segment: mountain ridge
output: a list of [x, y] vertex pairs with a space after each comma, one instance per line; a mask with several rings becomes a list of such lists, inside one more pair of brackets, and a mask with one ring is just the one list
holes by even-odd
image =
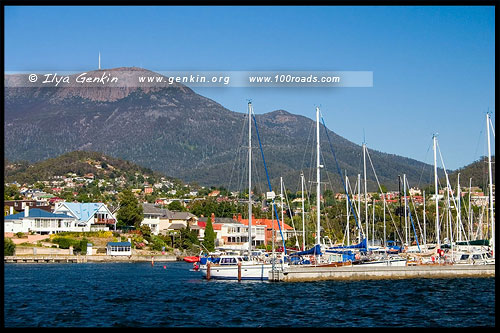
[[[73, 150], [92, 150], [133, 162], [187, 182], [197, 182], [202, 185], [221, 185], [229, 188], [225, 182], [243, 184], [246, 136], [248, 116], [231, 110], [181, 84], [156, 87], [135, 86], [123, 91], [124, 87], [113, 87], [106, 93], [98, 89], [92, 90], [76, 87], [5, 87], [5, 157], [11, 160], [26, 160], [33, 162], [61, 155]], [[304, 116], [293, 114], [285, 110], [276, 110], [255, 115], [272, 185], [275, 186], [282, 176], [287, 184], [297, 184], [301, 170], [307, 175], [316, 166], [311, 161], [312, 143], [315, 137], [311, 133], [314, 121]], [[378, 177], [382, 184], [391, 189], [397, 188], [398, 176], [406, 173], [411, 184], [419, 185], [422, 170], [431, 166], [417, 160], [392, 154], [369, 150]], [[340, 169], [350, 177], [362, 172], [362, 151], [360, 146], [328, 130]], [[326, 173], [322, 179], [330, 178], [332, 187], [337, 190], [342, 188], [342, 183], [323, 128], [321, 132], [322, 155]], [[259, 183], [263, 189], [267, 188], [265, 172], [262, 165], [253, 169], [258, 173]], [[127, 73], [131, 77], [151, 72], [137, 68]], [[369, 189], [376, 190], [377, 184], [373, 174], [368, 179]], [[256, 146], [254, 161], [261, 159], [260, 152]], [[257, 147], [257, 137], [253, 129], [253, 139]], [[127, 72], [127, 68], [120, 68], [117, 73]], [[114, 98], [103, 98], [107, 94]], [[368, 163], [367, 170], [372, 170]]]

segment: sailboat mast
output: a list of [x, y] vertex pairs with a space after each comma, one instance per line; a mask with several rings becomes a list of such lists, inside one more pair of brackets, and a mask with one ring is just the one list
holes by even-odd
[[346, 173], [346, 177], [345, 175], [346, 181], [346, 216], [347, 234], [347, 245], [350, 245], [350, 240], [349, 236], [350, 232], [349, 223], [349, 209], [348, 190], [349, 186], [347, 174], [347, 170]]
[[280, 189], [281, 205], [281, 209], [280, 207], [281, 213], [281, 220], [284, 224], [284, 204], [283, 197], [284, 199], [283, 186], [283, 181], [281, 176], [280, 178]]
[[384, 247], [387, 246], [386, 239], [386, 201], [386, 197], [385, 193], [382, 192], [383, 198], [383, 222], [384, 228], [383, 226], [384, 237], [384, 241], [383, 245]]
[[[361, 185], [360, 174], [358, 174], [358, 215], [360, 221], [361, 219]], [[361, 223], [359, 223], [358, 230], [358, 239], [360, 243], [362, 241], [361, 236], [362, 227]]]
[[362, 146], [363, 148], [363, 154], [364, 174], [364, 189], [365, 209], [365, 216], [366, 230], [366, 234], [365, 236], [367, 240], [367, 248], [368, 246], [368, 238], [369, 232], [368, 234], [369, 229], [368, 222], [368, 213], [367, 188], [367, 184], [366, 165], [366, 146], [364, 142]]
[[408, 233], [407, 211], [407, 204], [406, 185], [406, 176], [407, 175], [403, 174], [403, 185], [404, 203], [404, 212], [405, 218], [404, 216], [405, 224], [405, 241], [407, 246], [409, 246]]
[[252, 176], [251, 170], [252, 160], [252, 150], [251, 135], [251, 131], [252, 107], [251, 102], [248, 102], [248, 116], [249, 114], [248, 121], [248, 140], [249, 144], [248, 149], [248, 188], [248, 194], [249, 198], [248, 205], [248, 215], [249, 213], [248, 222], [248, 250], [250, 255], [252, 248], [252, 203], [251, 188], [252, 180], [251, 176]]
[[316, 158], [317, 166], [316, 174], [317, 178], [316, 190], [317, 202], [317, 225], [316, 240], [316, 244], [320, 244], [320, 167], [321, 169], [320, 160], [320, 134], [319, 129], [320, 131], [319, 120], [319, 107], [316, 107], [316, 128], [317, 152], [317, 160]]
[[436, 237], [437, 247], [439, 250], [440, 246], [439, 217], [438, 193], [438, 187], [437, 170], [436, 141], [436, 135], [433, 135], [433, 140], [434, 162], [434, 173], [435, 197], [436, 223]]
[[425, 209], [426, 202], [425, 195], [425, 191], [423, 191], [423, 223], [424, 229], [423, 233], [424, 233], [423, 237], [424, 245], [428, 244], [427, 243], [426, 226], [426, 207]]
[[304, 176], [302, 171], [301, 173], [301, 188], [302, 206], [302, 221], [303, 245], [302, 249], [304, 252], [305, 248], [305, 216], [304, 191]]
[[372, 220], [372, 246], [375, 246], [375, 198], [373, 198], [372, 215], [373, 215]]
[[494, 221], [494, 214], [493, 199], [492, 176], [491, 155], [490, 132], [490, 116], [488, 112], [486, 115], [487, 134], [488, 148], [488, 157], [489, 179], [489, 198], [490, 210], [491, 232], [491, 245], [494, 258], [495, 256], [495, 244]]
[[459, 180], [460, 174], [459, 172], [457, 175], [457, 195], [456, 193], [457, 199], [456, 205], [457, 213], [457, 231], [456, 240], [458, 241], [462, 241], [461, 226], [462, 226], [461, 217], [461, 203], [460, 184]]
[[468, 225], [469, 240], [473, 240], [471, 239], [472, 227], [472, 219], [471, 212], [472, 214], [471, 203], [471, 192], [472, 178], [470, 178], [469, 181], [469, 186], [468, 205], [468, 221], [469, 227]]

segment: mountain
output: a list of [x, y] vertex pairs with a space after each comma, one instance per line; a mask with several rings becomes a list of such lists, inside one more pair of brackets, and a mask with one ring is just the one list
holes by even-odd
[[[138, 77], [161, 75], [144, 69], [132, 67], [90, 71], [86, 75], [99, 77], [105, 74], [119, 78], [120, 85], [80, 85], [71, 81], [81, 74], [70, 76], [70, 84], [53, 87], [29, 83], [27, 74], [5, 75], [5, 117], [4, 121], [5, 143], [4, 157], [12, 161], [26, 160], [31, 162], [43, 160], [76, 150], [90, 150], [127, 160], [187, 182], [196, 182], [201, 185], [214, 185], [243, 190], [246, 183], [245, 169], [247, 137], [247, 114], [228, 110], [216, 102], [198, 94], [180, 83], [140, 84]], [[314, 151], [314, 123], [311, 119], [282, 110], [255, 115], [273, 189], [279, 188], [279, 177], [283, 177], [287, 188], [295, 191], [299, 185], [300, 169], [304, 171], [307, 180], [315, 181], [315, 160], [311, 155]], [[430, 165], [406, 157], [368, 150], [380, 183], [391, 189], [398, 189], [398, 175], [406, 174], [411, 187], [421, 185], [423, 173], [433, 169]], [[351, 184], [363, 168], [362, 148], [329, 130], [328, 131], [340, 169], [349, 175]], [[323, 128], [321, 138], [323, 163], [327, 172], [322, 177], [322, 181], [329, 181], [335, 190], [341, 190], [341, 180]], [[253, 151], [256, 176], [252, 181], [263, 191], [267, 190], [266, 176], [259, 149]], [[377, 184], [367, 160], [369, 190], [375, 190]], [[258, 142], [254, 127], [252, 141], [257, 148]]]
[[[461, 187], [469, 187], [469, 183], [470, 185], [479, 187], [486, 193], [488, 190], [489, 182], [488, 159], [487, 155], [480, 158], [480, 159], [469, 164], [448, 174], [448, 178], [451, 184], [453, 189], [456, 189], [457, 183], [458, 174], [460, 174], [460, 183]], [[492, 167], [492, 177], [493, 185], [495, 182], [495, 166], [494, 168], [495, 157], [493, 156], [491, 157]], [[440, 179], [440, 183], [446, 185], [446, 178]], [[472, 177], [472, 183], [469, 182]]]
[[55, 176], [64, 176], [69, 173], [75, 173], [82, 178], [85, 174], [92, 173], [98, 179], [113, 179], [122, 176], [128, 179], [138, 173], [143, 176], [152, 177], [159, 180], [164, 175], [144, 167], [139, 166], [131, 162], [108, 156], [98, 152], [84, 151], [75, 151], [64, 154], [60, 156], [31, 164], [25, 161], [16, 162], [4, 161], [4, 180], [7, 182], [13, 182], [33, 184], [39, 181], [43, 181], [48, 180]]

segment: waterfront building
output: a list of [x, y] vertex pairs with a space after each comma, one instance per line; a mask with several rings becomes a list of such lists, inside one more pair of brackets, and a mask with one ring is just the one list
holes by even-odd
[[102, 231], [115, 230], [117, 220], [107, 206], [103, 203], [84, 203], [62, 202], [57, 202], [53, 213], [61, 213], [69, 215], [77, 219], [78, 221], [78, 225], [82, 231], [86, 232], [91, 231]]
[[81, 231], [81, 227], [78, 225], [78, 221], [75, 217], [61, 213], [53, 213], [37, 208], [30, 209], [27, 205], [22, 212], [10, 215], [4, 216], [4, 232], [20, 233], [18, 232], [27, 233], [32, 232], [38, 234], [52, 234], [62, 232]]
[[[252, 226], [261, 226], [265, 228], [264, 241], [266, 244], [272, 242], [273, 229], [275, 233], [274, 241], [281, 244], [283, 240], [281, 234], [282, 233], [285, 241], [294, 235], [294, 229], [290, 226], [282, 221], [281, 220], [279, 225], [277, 220], [261, 218], [256, 219], [256, 218], [252, 216]], [[240, 213], [239, 215], [232, 218], [234, 219], [248, 227], [248, 219], [243, 219]], [[281, 233], [280, 232], [280, 226], [281, 224]]]
[[[232, 218], [223, 218], [215, 217], [213, 212], [211, 218], [214, 231], [215, 231], [216, 235], [215, 245], [221, 248], [235, 250], [246, 250], [248, 246], [248, 225], [242, 223]], [[261, 225], [252, 225], [252, 238], [253, 246], [257, 246], [265, 244], [265, 234], [266, 228]], [[200, 241], [204, 239], [204, 234], [208, 217], [200, 217], [198, 221], [199, 231], [198, 238]]]
[[8, 206], [13, 208], [9, 211], [11, 215], [14, 214], [12, 210], [19, 212], [24, 211], [25, 207], [36, 208], [44, 210], [50, 212], [52, 207], [51, 206], [49, 201], [33, 200], [5, 200], [3, 205]]
[[151, 232], [155, 235], [168, 232], [186, 228], [186, 226], [196, 226], [198, 219], [196, 216], [188, 212], [184, 212], [172, 211], [160, 208], [148, 203], [143, 203], [143, 219], [140, 225], [146, 225], [150, 228]]
[[131, 243], [129, 242], [108, 242], [106, 246], [106, 253], [107, 255], [116, 256], [130, 256], [132, 253], [131, 247]]
[[162, 209], [157, 207], [152, 204], [147, 203], [143, 203], [143, 220], [141, 221], [141, 225], [145, 225], [149, 227], [153, 235], [157, 235], [163, 230], [167, 230], [170, 224], [166, 209]]

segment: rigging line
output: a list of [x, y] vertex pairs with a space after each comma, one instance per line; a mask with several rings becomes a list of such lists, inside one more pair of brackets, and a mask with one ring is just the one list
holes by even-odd
[[[310, 158], [309, 171], [308, 180], [313, 179], [313, 172], [314, 168], [312, 167], [314, 158], [316, 154], [316, 149], [311, 149], [310, 152], [311, 160]], [[313, 193], [312, 192], [314, 191], [311, 190], [313, 182], [311, 181], [309, 181], [308, 184], [309, 188], [309, 192]]]
[[[240, 179], [239, 185], [239, 189], [240, 193], [244, 191], [243, 183], [244, 179], [244, 176], [247, 172], [247, 168], [248, 154], [242, 154], [244, 159], [243, 161], [244, 163], [242, 168], [240, 168], [241, 172], [239, 175]], [[242, 160], [241, 156], [240, 159], [241, 160]]]
[[413, 229], [415, 237], [416, 243], [417, 241], [417, 246], [419, 250], [420, 253], [421, 251], [419, 244], [418, 238], [415, 228], [411, 212], [411, 210], [408, 210], [410, 219]]
[[[478, 223], [478, 228], [476, 229], [475, 236], [476, 241], [478, 238], [478, 236], [481, 236], [482, 239], [483, 233], [482, 233], [484, 214], [485, 210], [485, 206], [483, 205], [481, 209], [481, 210]], [[478, 234], [481, 233], [481, 235]]]
[[[460, 223], [462, 230], [463, 228], [463, 233], [466, 234], [465, 228], [463, 225], [464, 221], [462, 219], [462, 214], [461, 210], [459, 213], [458, 208], [459, 205], [462, 209], [462, 207], [467, 215], [469, 221], [469, 211], [465, 202], [465, 197], [463, 201], [462, 201], [462, 197], [461, 195], [462, 191], [458, 190], [457, 192], [458, 196], [457, 201], [458, 199], [458, 206], [455, 207], [456, 208], [457, 218], [457, 223]], [[459, 185], [457, 181], [457, 189]], [[463, 206], [462, 206], [462, 202], [463, 202]]]
[[[357, 188], [357, 182], [355, 182], [355, 186], [353, 191], [352, 188], [350, 184], [350, 182], [348, 182], [349, 184], [349, 189], [351, 189], [350, 193], [354, 194], [353, 195], [353, 199], [356, 192]], [[355, 210], [359, 217], [360, 212], [359, 214], [359, 208], [355, 205], [354, 204]]]
[[[301, 166], [300, 170], [301, 168], [302, 173], [304, 173], [305, 160], [307, 152], [310, 151], [312, 154], [313, 148], [309, 149], [309, 141], [311, 137], [312, 131], [314, 127], [314, 122], [311, 122], [311, 125], [309, 131], [308, 136], [304, 150], [304, 152]], [[298, 187], [296, 188], [300, 188], [300, 181]], [[311, 162], [312, 164], [312, 160], [311, 158]]]
[[[236, 177], [237, 175], [236, 184], [236, 190], [241, 193], [242, 189], [242, 177], [241, 170], [242, 172], [241, 164], [242, 160], [243, 140], [243, 129], [245, 128], [247, 116], [245, 114], [245, 120], [242, 125], [243, 126], [241, 132], [240, 140], [240, 144], [237, 153], [237, 165], [240, 166], [236, 169], [240, 172], [237, 172]], [[243, 168], [246, 168], [246, 164], [244, 164]], [[246, 159], [247, 157], [247, 153], [245, 157]]]
[[[307, 202], [309, 206], [310, 209], [311, 206], [311, 195], [309, 191], [307, 190], [307, 186], [304, 186], [304, 190], [306, 195]], [[304, 178], [304, 184], [305, 182], [305, 176]]]
[[[321, 151], [321, 158], [322, 158], [325, 171], [326, 174], [328, 179], [328, 183], [329, 185], [333, 196], [335, 192], [333, 187], [333, 183], [327, 170], [326, 163], [326, 159]], [[341, 218], [343, 217], [342, 210], [340, 207], [336, 212], [333, 212], [338, 214], [339, 209], [340, 210], [340, 214], [339, 214]], [[326, 216], [327, 220], [327, 223], [329, 223], [327, 214]], [[325, 198], [325, 209], [326, 207], [326, 196]], [[338, 206], [337, 205], [333, 205], [337, 207], [334, 208], [338, 208]], [[329, 228], [331, 227], [328, 224]], [[339, 215], [335, 215], [335, 217], [337, 216]], [[341, 177], [343, 177], [342, 174]]]
[[[269, 191], [272, 192], [271, 182], [270, 181], [266, 163], [265, 160], [259, 133], [255, 116], [252, 111], [252, 115], [256, 129], [256, 132], [262, 157], [266, 174], [268, 184], [269, 188]], [[276, 217], [283, 244], [284, 253], [286, 256], [286, 251], [285, 240], [283, 236], [283, 234], [280, 222], [279, 217], [274, 199], [273, 200], [273, 204]]]
[[[423, 235], [423, 231], [420, 224], [416, 207], [413, 197], [411, 194], [411, 193], [409, 190], [410, 201], [413, 205], [413, 209], [414, 209], [417, 222], [418, 227], [421, 235], [421, 239], [424, 239]], [[407, 187], [410, 188], [411, 188], [409, 184], [408, 179], [406, 179]]]
[[[470, 210], [468, 206], [468, 203], [465, 202], [465, 198], [462, 200], [461, 196], [460, 198], [459, 196], [460, 206], [462, 202], [463, 202], [463, 207], [465, 212], [467, 215], [468, 222], [470, 219]], [[471, 194], [470, 192], [469, 192], [468, 193], [469, 198]]]
[[255, 170], [256, 182], [253, 187], [260, 191], [260, 193], [263, 193], [262, 188], [261, 179], [258, 166], [257, 167], [257, 163], [256, 158], [253, 158], [252, 161], [252, 170]]
[[[440, 157], [446, 177], [447, 187], [446, 186], [447, 191], [451, 192], [451, 197], [456, 210], [457, 210], [458, 213], [457, 203], [453, 194], [454, 193], [452, 189], [444, 163], [441, 152], [439, 146], [440, 145], [437, 145], [439, 152]], [[465, 230], [463, 228], [462, 222], [460, 216], [457, 216], [457, 224], [459, 221], [460, 228], [461, 229], [456, 231], [459, 232], [463, 231], [463, 233], [468, 244], [469, 241], [466, 234]], [[451, 215], [451, 219], [453, 220], [453, 218]], [[448, 209], [450, 209], [449, 206]], [[458, 239], [458, 234], [457, 237]]]
[[426, 165], [425, 164], [425, 163], [427, 160], [428, 155], [430, 148], [432, 144], [432, 141], [431, 141], [428, 146], [424, 161], [424, 163], [422, 167], [422, 169], [417, 186], [418, 187], [420, 187], [422, 176]]
[[[322, 152], [320, 152], [320, 157], [323, 163], [323, 167], [326, 175], [328, 179], [328, 183], [330, 186], [330, 190], [334, 193], [332, 182], [330, 178], [329, 173], [327, 170], [326, 163], [326, 161]], [[325, 188], [326, 190], [326, 185]], [[342, 178], [342, 175], [341, 176]]]
[[301, 168], [302, 170], [304, 167], [305, 159], [307, 151], [311, 151], [313, 149], [309, 150], [308, 147], [309, 149], [309, 140], [311, 136], [312, 131], [314, 123], [311, 123], [311, 126], [309, 130], [308, 138], [306, 142], [306, 146], [305, 147], [302, 161]]
[[[286, 191], [285, 183], [283, 181], [283, 190], [285, 194], [285, 198], [288, 206], [288, 210], [290, 214], [290, 218], [292, 223], [292, 228], [293, 226], [294, 233], [296, 240], [297, 244], [298, 242], [298, 238], [294, 224], [292, 210], [291, 212], [291, 208]], [[282, 208], [283, 210], [283, 207]]]
[[483, 129], [482, 126], [479, 134], [478, 139], [476, 146], [476, 148], [474, 154], [474, 159], [477, 155], [477, 151], [478, 153], [479, 145], [482, 137], [483, 131]]
[[[349, 196], [346, 191], [346, 186], [344, 181], [342, 178], [342, 174], [339, 167], [338, 162], [336, 158], [335, 152], [331, 143], [327, 128], [322, 115], [321, 116], [321, 117], [325, 130], [328, 140], [329, 144], [335, 160], [337, 168], [337, 170], [341, 178], [344, 189], [346, 193], [347, 199], [349, 201], [349, 205], [350, 207], [356, 222], [358, 228], [361, 228], [361, 233], [365, 234], [364, 233], [363, 230], [360, 226], [358, 219], [354, 213], [354, 210], [350, 199]], [[363, 236], [367, 237], [367, 234]]]
[[[243, 124], [243, 126], [240, 132], [240, 136], [239, 145], [237, 149], [236, 150], [236, 155], [234, 159], [233, 165], [231, 171], [228, 187], [228, 190], [230, 190], [230, 188], [232, 181], [233, 174], [235, 167], [237, 159], [239, 164], [240, 158], [240, 154], [242, 147], [243, 134], [243, 130], [245, 127], [246, 121], [244, 121]], [[246, 120], [246, 115], [245, 118]]]
[[[305, 198], [306, 198], [308, 203], [310, 204], [309, 195], [309, 193], [307, 189], [307, 186], [304, 186], [304, 188]], [[304, 177], [304, 185], [306, 182], [305, 179], [306, 181], [305, 175], [302, 169], [301, 172]]]
[[[445, 173], [447, 185], [447, 190], [451, 192], [451, 197], [456, 210], [457, 208], [457, 204], [453, 194], [453, 191], [451, 187], [444, 163], [441, 152], [439, 146], [439, 144], [437, 144], [437, 146], [439, 153], [440, 157], [443, 167]], [[469, 242], [465, 230], [463, 229], [462, 222], [460, 216], [458, 218], [460, 221], [459, 225], [461, 226], [460, 231], [463, 231], [463, 233], [468, 244]]]
[[[374, 166], [372, 162], [371, 157], [369, 153], [368, 149], [365, 144], [365, 150], [367, 154], [368, 158], [369, 161], [376, 179], [378, 187], [383, 196], [384, 204], [386, 201], [386, 197], [381, 187], [381, 185], [378, 179], [378, 177], [375, 171]], [[399, 230], [396, 225], [390, 209], [388, 209], [390, 217], [395, 229], [394, 229], [400, 238], [400, 239], [403, 244], [403, 238], [401, 234], [400, 236]]]
[[491, 126], [491, 130], [494, 137], [495, 137], [495, 133], [493, 124], [492, 123], [491, 117], [492, 116], [488, 117], [489, 121], [489, 123]]

